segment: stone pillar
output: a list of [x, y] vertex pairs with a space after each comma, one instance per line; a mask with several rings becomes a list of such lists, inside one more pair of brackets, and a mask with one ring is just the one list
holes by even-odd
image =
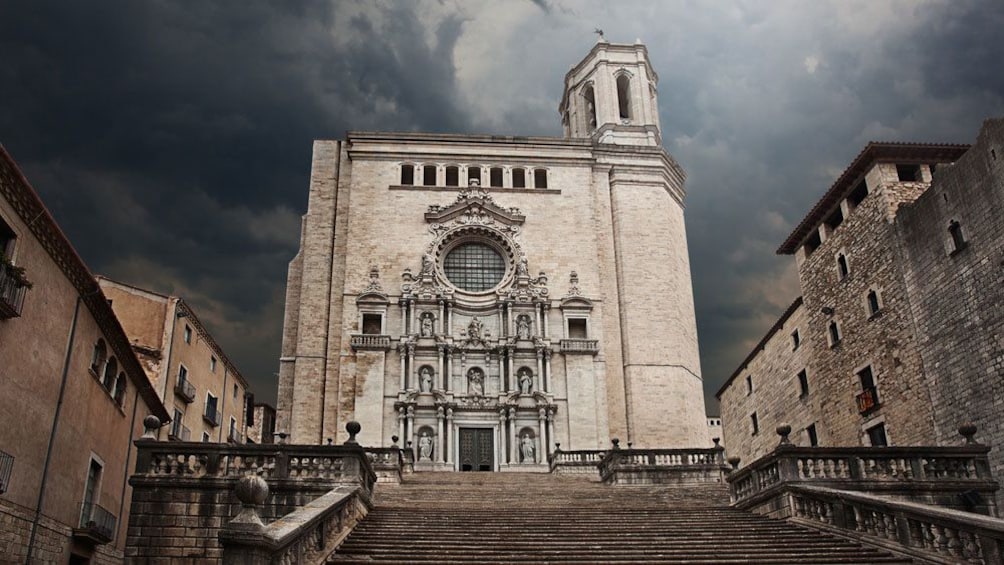
[[503, 303], [503, 307], [499, 310], [498, 314], [499, 326], [499, 337], [507, 335], [507, 329], [504, 323], [505, 304]]
[[532, 334], [542, 336], [541, 325], [541, 314], [540, 316], [541, 304], [534, 304], [534, 326]]
[[408, 334], [410, 335], [415, 333], [415, 323], [414, 300], [408, 300]]
[[552, 351], [548, 348], [543, 351], [544, 355], [545, 369], [542, 379], [543, 384], [542, 387], [542, 392], [550, 392], [551, 378], [552, 373], [551, 370], [551, 359]]
[[407, 300], [403, 299], [398, 301], [401, 312], [401, 336], [407, 335], [407, 325], [408, 315]]
[[444, 346], [444, 354], [446, 358], [446, 373], [444, 376], [444, 383], [443, 387], [444, 391], [450, 390], [451, 386], [451, 382], [453, 374], [452, 363], [453, 356], [449, 346]]
[[407, 439], [406, 430], [405, 409], [404, 405], [398, 408], [398, 429], [399, 427], [398, 436], [404, 441]]
[[515, 351], [515, 347], [507, 347], [508, 359], [508, 372], [509, 378], [507, 391], [510, 392], [516, 389], [514, 363]]
[[504, 304], [507, 315], [506, 317], [509, 331], [510, 335], [514, 327], [512, 302], [508, 301], [504, 303]]
[[438, 302], [439, 306], [439, 326], [440, 324], [439, 333], [441, 334], [445, 334], [445, 302], [441, 298]]
[[444, 420], [445, 412], [443, 406], [439, 406], [437, 409], [437, 432], [436, 455], [436, 462], [441, 463], [445, 461], [443, 452], [444, 446], [443, 442], [444, 428]]
[[498, 449], [500, 463], [505, 461], [509, 461], [511, 448], [507, 446], [507, 441], [506, 437], [508, 434], [507, 430], [508, 430], [506, 418], [506, 408], [499, 408], [499, 431], [498, 435], [499, 439], [499, 451]]
[[417, 448], [417, 440], [414, 422], [414, 406], [409, 405], [407, 408], [406, 424], [407, 434], [405, 438], [411, 441], [413, 453], [412, 454], [416, 461], [418, 459]]
[[538, 424], [539, 426], [537, 448], [537, 456], [538, 462], [546, 461], [546, 454], [547, 444], [546, 431], [547, 427], [546, 422], [546, 408], [540, 408], [538, 412]]
[[452, 330], [453, 326], [452, 321], [452, 314], [453, 310], [452, 303], [447, 304], [446, 324], [446, 330], [443, 332], [447, 335], [452, 335]]
[[554, 435], [554, 410], [548, 410], [547, 417], [547, 435], [548, 441], [546, 449], [546, 452], [548, 456], [551, 454], [551, 445], [554, 445], [555, 440]]
[[438, 366], [438, 370], [437, 377], [439, 380], [439, 386], [440, 390], [445, 390], [444, 366], [445, 346], [443, 345], [438, 345], [437, 348], [438, 356], [437, 354]]
[[408, 364], [409, 369], [408, 374], [410, 374], [412, 378], [405, 381], [405, 385], [411, 384], [412, 388], [416, 388], [415, 385], [417, 382], [417, 369], [414, 356], [415, 354], [415, 347], [413, 343], [407, 344]]
[[[406, 366], [407, 346], [403, 343], [398, 345], [398, 349], [400, 360], [400, 391], [406, 391], [406, 377], [407, 371]], [[403, 438], [406, 436], [402, 435], [400, 436]]]
[[547, 338], [549, 335], [548, 320], [548, 316], [550, 308], [549, 304], [542, 304], [542, 337]]
[[448, 433], [447, 442], [448, 446], [445, 455], [447, 464], [453, 463], [453, 458], [454, 448], [456, 441], [456, 434], [454, 433], [453, 422], [453, 409], [448, 407], [446, 410], [447, 428]]
[[543, 348], [538, 347], [536, 350], [537, 368], [538, 384], [537, 382], [538, 390], [544, 391], [543, 361]]
[[516, 418], [516, 408], [509, 408], [510, 440], [510, 442], [513, 447], [509, 455], [509, 463], [514, 464], [518, 463], [519, 459], [518, 455], [519, 451], [519, 446], [517, 440], [517, 434], [518, 432]]

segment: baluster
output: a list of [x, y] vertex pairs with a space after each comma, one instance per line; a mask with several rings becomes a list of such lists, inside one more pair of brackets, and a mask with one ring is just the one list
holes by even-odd
[[873, 511], [872, 513], [872, 517], [874, 528], [873, 534], [879, 537], [885, 537], [886, 533], [886, 526], [883, 517], [880, 513]]
[[862, 512], [862, 511], [857, 505], [851, 508], [853, 508], [855, 524], [855, 531], [860, 532], [866, 532], [866, 525], [867, 519]]
[[911, 547], [924, 547], [924, 536], [921, 525], [917, 520], [908, 520], [908, 527], [910, 539], [909, 540]]
[[959, 532], [962, 544], [962, 556], [967, 559], [978, 559], [982, 562], [982, 549], [979, 543], [978, 537], [972, 532], [961, 530]]
[[937, 524], [931, 524], [931, 529], [934, 536], [933, 542], [934, 544], [934, 550], [939, 553], [948, 553], [948, 540], [943, 527]]
[[944, 529], [947, 540], [947, 550], [950, 555], [958, 557], [962, 556], [962, 544], [959, 538], [958, 532], [955, 528], [945, 527]]
[[895, 516], [888, 514], [883, 514], [882, 516], [885, 527], [885, 538], [896, 541], [897, 539], [897, 529], [896, 520]]

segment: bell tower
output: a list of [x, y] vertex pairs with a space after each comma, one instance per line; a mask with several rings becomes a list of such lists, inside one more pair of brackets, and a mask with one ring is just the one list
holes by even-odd
[[657, 93], [658, 76], [650, 64], [646, 46], [638, 41], [633, 44], [610, 43], [601, 35], [597, 43], [583, 60], [569, 70], [565, 77], [563, 97], [559, 107], [565, 137], [579, 138], [592, 137], [602, 144], [661, 146]]

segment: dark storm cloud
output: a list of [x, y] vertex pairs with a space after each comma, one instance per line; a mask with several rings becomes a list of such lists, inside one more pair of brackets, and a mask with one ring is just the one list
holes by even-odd
[[181, 295], [192, 301], [264, 398], [273, 398], [286, 262], [295, 254], [306, 196], [311, 140], [341, 137], [346, 129], [409, 130], [561, 135], [556, 111], [565, 72], [592, 46], [594, 28], [603, 28], [611, 41], [644, 40], [660, 78], [659, 91], [664, 144], [688, 171], [687, 223], [708, 408], [717, 411], [713, 393], [799, 292], [791, 257], [776, 257], [773, 251], [869, 139], [971, 142], [983, 118], [1004, 113], [1004, 39], [1004, 6], [993, 2], [575, 2], [527, 1], [443, 0], [435, 2], [314, 2], [280, 3], [52, 2], [8, 3], [0, 20], [0, 139], [18, 160], [94, 271]]

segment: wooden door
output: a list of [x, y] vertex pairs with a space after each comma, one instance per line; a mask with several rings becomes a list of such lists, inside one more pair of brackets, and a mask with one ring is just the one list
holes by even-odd
[[494, 430], [483, 428], [459, 428], [459, 444], [460, 452], [459, 459], [461, 471], [494, 471]]

